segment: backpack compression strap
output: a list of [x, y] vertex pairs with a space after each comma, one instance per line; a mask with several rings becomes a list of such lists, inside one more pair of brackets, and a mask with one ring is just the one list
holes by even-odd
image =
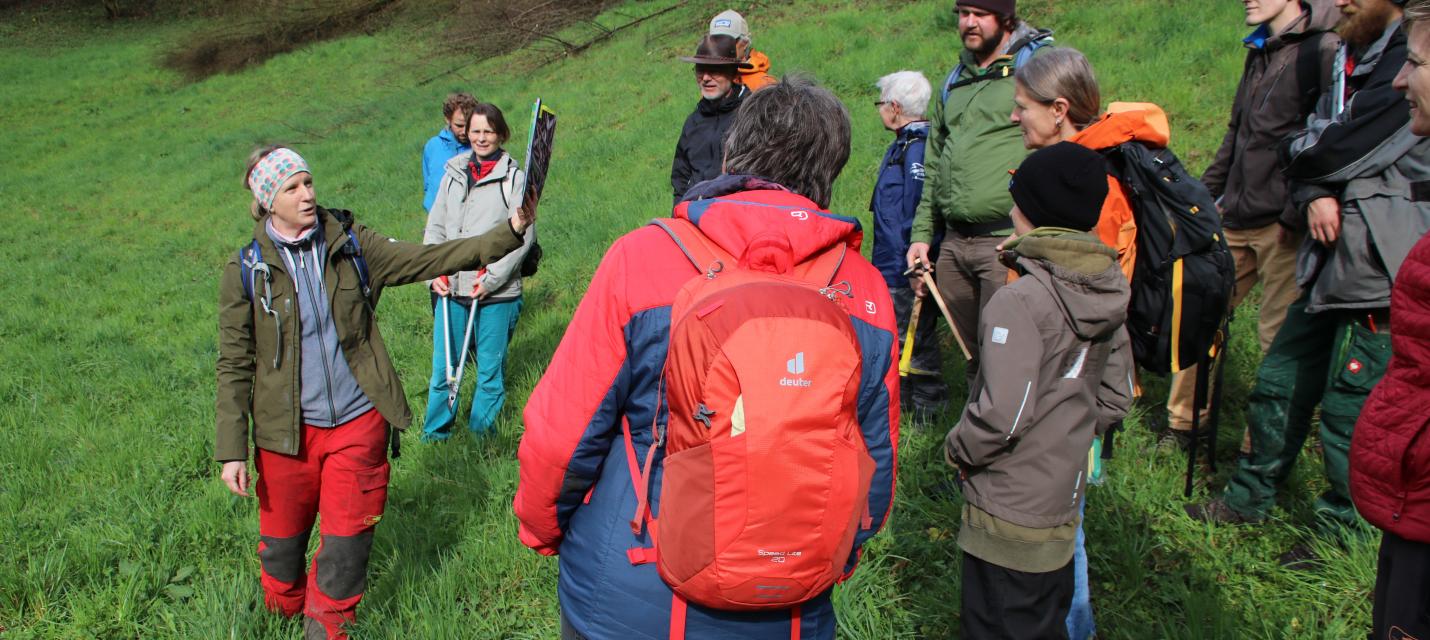
[[[669, 640], [686, 640], [685, 632], [688, 604], [686, 600], [678, 593], [672, 591], [672, 595]], [[790, 640], [801, 640], [802, 605], [796, 605], [790, 609], [791, 621]]]

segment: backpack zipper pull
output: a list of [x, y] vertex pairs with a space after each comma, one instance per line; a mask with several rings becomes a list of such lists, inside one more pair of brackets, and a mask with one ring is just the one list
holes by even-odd
[[833, 301], [837, 301], [836, 294], [842, 294], [849, 298], [853, 298], [851, 282], [844, 280], [820, 289], [818, 292]]

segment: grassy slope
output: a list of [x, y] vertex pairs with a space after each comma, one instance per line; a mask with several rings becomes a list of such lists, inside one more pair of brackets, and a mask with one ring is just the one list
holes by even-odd
[[[0, 129], [8, 153], [0, 162], [0, 264], [0, 506], [0, 632], [6, 637], [293, 637], [293, 625], [257, 612], [256, 505], [223, 491], [208, 455], [212, 430], [215, 284], [220, 267], [252, 229], [237, 175], [252, 143], [276, 138], [294, 142], [315, 167], [321, 202], [355, 209], [363, 220], [403, 239], [420, 238], [419, 147], [439, 126], [434, 107], [449, 89], [471, 88], [523, 123], [530, 99], [542, 96], [562, 114], [557, 163], [542, 215], [547, 261], [528, 289], [527, 311], [512, 346], [510, 400], [495, 440], [426, 447], [410, 443], [394, 475], [388, 518], [379, 530], [359, 637], [555, 637], [555, 563], [524, 550], [516, 540], [509, 505], [515, 486], [519, 413], [608, 241], [665, 210], [669, 152], [694, 99], [687, 66], [672, 60], [686, 50], [711, 6], [690, 6], [647, 23], [578, 58], [535, 69], [520, 56], [483, 61], [423, 87], [415, 83], [455, 64], [417, 59], [432, 31], [408, 27], [313, 46], [245, 73], [188, 85], [152, 65], [156, 53], [195, 24], [106, 26], [65, 14], [0, 21]], [[1180, 460], [1133, 426], [1109, 468], [1109, 483], [1092, 492], [1087, 523], [1098, 617], [1106, 637], [1351, 637], [1367, 627], [1375, 548], [1358, 544], [1315, 574], [1297, 575], [1275, 567], [1274, 555], [1302, 536], [1320, 465], [1310, 457], [1293, 478], [1286, 511], [1266, 528], [1213, 529], [1180, 516]], [[1230, 2], [1186, 12], [1169, 0], [1023, 1], [1024, 13], [1090, 54], [1109, 100], [1156, 100], [1173, 116], [1175, 147], [1194, 170], [1203, 167], [1214, 149], [1240, 66], [1238, 9]], [[834, 210], [862, 215], [886, 136], [871, 108], [874, 78], [898, 68], [921, 69], [937, 82], [952, 63], [957, 47], [947, 3], [800, 2], [753, 9], [759, 45], [782, 71], [807, 69], [844, 97], [854, 114], [854, 156], [837, 187]], [[904, 434], [898, 508], [887, 532], [872, 542], [863, 569], [837, 594], [843, 638], [948, 637], [957, 633], [956, 501], [941, 496], [940, 429]], [[389, 293], [382, 308], [384, 332], [418, 414], [425, 401], [431, 331], [425, 292], [410, 288]], [[1249, 312], [1238, 321], [1226, 424], [1238, 425], [1256, 358]], [[648, 14], [657, 3], [632, 3], [616, 13]], [[1238, 434], [1224, 429], [1223, 461]], [[1164, 383], [1148, 380], [1150, 397], [1165, 395]]]

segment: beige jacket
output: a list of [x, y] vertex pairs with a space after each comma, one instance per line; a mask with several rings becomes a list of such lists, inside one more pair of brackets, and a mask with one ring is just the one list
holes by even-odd
[[[460, 154], [447, 162], [424, 233], [424, 244], [437, 244], [450, 240], [479, 236], [506, 223], [518, 206], [525, 186], [525, 177], [510, 154], [503, 152], [492, 172], [473, 185], [467, 168], [473, 153]], [[525, 231], [523, 246], [486, 267], [480, 278], [477, 271], [460, 271], [450, 280], [453, 295], [469, 296], [475, 282], [480, 282], [484, 290], [489, 292], [486, 301], [513, 299], [522, 295], [522, 280], [519, 274], [520, 267], [536, 238], [534, 224]]]

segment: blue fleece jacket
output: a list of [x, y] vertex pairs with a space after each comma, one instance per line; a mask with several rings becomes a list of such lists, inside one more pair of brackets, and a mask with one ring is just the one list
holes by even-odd
[[884, 156], [871, 200], [870, 209], [873, 214], [873, 229], [874, 241], [871, 261], [884, 277], [889, 287], [908, 287], [908, 279], [902, 274], [906, 269], [906, 255], [910, 242], [913, 219], [922, 195], [925, 181], [924, 157], [929, 128], [928, 121], [918, 121], [907, 124], [896, 132], [896, 137]]
[[445, 165], [452, 157], [472, 151], [469, 145], [459, 143], [449, 127], [443, 127], [438, 134], [432, 137], [424, 146], [422, 161], [424, 188], [423, 206], [429, 213], [433, 205], [441, 179], [445, 172]]

